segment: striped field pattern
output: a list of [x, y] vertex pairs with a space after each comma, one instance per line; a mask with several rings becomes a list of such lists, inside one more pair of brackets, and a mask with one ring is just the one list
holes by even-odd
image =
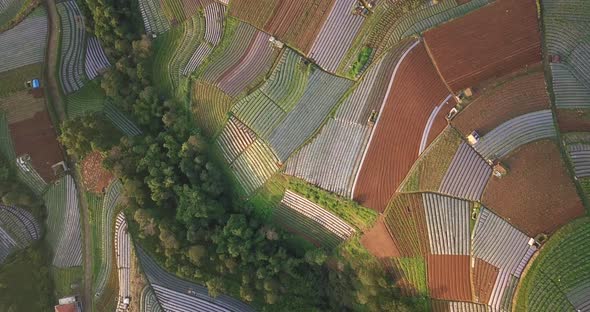
[[165, 17], [162, 10], [160, 0], [138, 0], [140, 12], [144, 23], [145, 30], [148, 33], [162, 34], [170, 29], [170, 25], [168, 21]]
[[[251, 307], [240, 301], [225, 295], [221, 295], [216, 298], [209, 297], [206, 287], [181, 279], [159, 267], [157, 263], [144, 251], [140, 248], [136, 248], [136, 252], [147, 278], [153, 289], [156, 296], [164, 311], [171, 312], [202, 311], [219, 311], [248, 312], [255, 311]], [[160, 311], [156, 308], [150, 311]]]
[[131, 254], [131, 240], [124, 214], [122, 212], [117, 215], [115, 226], [115, 238], [114, 236], [117, 264], [117, 268], [119, 283], [119, 292], [117, 308], [117, 312], [123, 312], [127, 310], [123, 301], [127, 297], [131, 295], [130, 280]]
[[105, 115], [120, 131], [126, 135], [131, 136], [136, 136], [141, 134], [142, 132], [134, 122], [122, 113], [109, 101], [105, 101], [104, 111]]
[[580, 178], [581, 177], [586, 177], [590, 176], [590, 144], [578, 143], [580, 144], [571, 144], [567, 146], [567, 149], [574, 166], [575, 171], [575, 175]]
[[481, 138], [478, 142], [473, 145], [476, 151], [486, 159], [496, 159], [504, 157], [514, 150], [523, 145], [537, 140], [555, 137], [556, 133], [551, 110], [543, 110], [522, 115], [505, 122], [494, 129]]
[[36, 10], [39, 14], [27, 18], [11, 29], [0, 34], [0, 68], [0, 72], [11, 70], [19, 67], [44, 61], [45, 54], [48, 22], [45, 10], [41, 7]]
[[264, 142], [259, 139], [257, 139], [234, 160], [231, 164], [231, 168], [240, 184], [244, 189], [247, 194], [250, 194], [261, 186], [279, 169], [278, 160], [273, 152]]
[[288, 114], [279, 106], [259, 89], [255, 91], [237, 103], [232, 110], [236, 116], [257, 133], [261, 137], [267, 139], [272, 132], [285, 117]]
[[469, 229], [471, 206], [470, 202], [453, 198], [431, 193], [422, 193], [428, 230], [430, 247], [432, 254], [448, 255], [470, 255], [470, 233]]
[[364, 22], [364, 16], [352, 14], [357, 1], [353, 0], [336, 0], [328, 17], [317, 37], [311, 49], [309, 56], [312, 59], [321, 67], [330, 72], [334, 73], [338, 66]]
[[70, 0], [68, 1], [57, 3], [57, 9], [60, 17], [61, 25], [61, 47], [60, 74], [63, 92], [67, 94], [77, 90], [83, 86], [84, 74], [84, 64], [85, 28], [82, 15], [75, 1]]
[[216, 2], [214, 2], [204, 7], [205, 23], [205, 29], [204, 40], [198, 46], [188, 61], [182, 72], [182, 74], [186, 76], [195, 71], [210, 54], [219, 43], [223, 34], [224, 19], [225, 7]]
[[566, 294], [567, 298], [578, 311], [586, 311], [590, 310], [590, 281], [587, 281], [585, 284], [579, 285]]
[[74, 267], [82, 265], [82, 246], [81, 237], [80, 216], [77, 192], [73, 179], [70, 175], [66, 175], [49, 188], [43, 197], [47, 207], [48, 213], [47, 221], [48, 225], [48, 240], [54, 252], [53, 265], [60, 268]]
[[491, 177], [492, 171], [491, 167], [467, 144], [463, 142], [458, 149], [440, 185], [439, 192], [457, 197], [475, 201], [480, 200], [488, 180]]
[[88, 36], [86, 53], [85, 70], [87, 77], [91, 80], [95, 78], [99, 75], [101, 71], [111, 66], [111, 65], [106, 56], [101, 44], [97, 38], [93, 36], [89, 37]]
[[590, 89], [577, 79], [572, 72], [568, 64], [566, 64], [550, 63], [552, 73], [553, 87], [555, 98], [555, 103], [558, 108], [590, 108]]
[[47, 188], [47, 184], [37, 171], [36, 171], [31, 162], [30, 157], [23, 157], [21, 156], [17, 162], [17, 174], [20, 180], [26, 184], [36, 195], [41, 196], [46, 189]]
[[164, 312], [164, 311], [157, 300], [157, 298], [152, 288], [149, 285], [144, 287], [141, 294], [140, 303], [140, 311], [143, 312]]
[[232, 162], [246, 149], [256, 140], [256, 136], [254, 132], [248, 128], [237, 119], [232, 116], [229, 120], [224, 129], [216, 141], [222, 152], [224, 157], [228, 163]]
[[25, 210], [0, 204], [0, 265], [12, 251], [16, 249], [28, 246], [31, 242], [40, 238], [41, 234], [41, 230], [39, 225], [31, 213]]

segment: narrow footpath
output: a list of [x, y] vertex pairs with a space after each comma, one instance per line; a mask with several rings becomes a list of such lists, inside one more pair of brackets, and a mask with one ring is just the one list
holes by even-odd
[[[46, 52], [45, 81], [49, 105], [49, 109], [53, 109], [58, 118], [57, 122], [60, 123], [67, 118], [63, 99], [61, 98], [60, 85], [57, 79], [58, 75], [60, 30], [59, 19], [55, 0], [45, 0], [48, 15], [49, 27], [47, 48]], [[83, 227], [83, 242], [84, 248], [83, 253], [83, 275], [83, 291], [81, 297], [83, 310], [89, 312], [93, 310], [92, 301], [92, 266], [91, 241], [88, 206], [84, 196], [80, 182], [80, 177], [74, 169], [74, 178], [78, 194], [80, 209], [81, 223]], [[68, 165], [73, 166], [77, 160], [65, 155]], [[57, 130], [59, 125], [54, 125]]]

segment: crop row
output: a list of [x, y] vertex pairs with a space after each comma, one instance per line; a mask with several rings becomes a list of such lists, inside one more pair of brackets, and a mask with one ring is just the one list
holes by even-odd
[[40, 238], [40, 228], [34, 217], [27, 211], [22, 209], [6, 206], [0, 204], [0, 263], [2, 263], [9, 254], [16, 248], [20, 248], [28, 246], [31, 242]]
[[10, 133], [9, 126], [8, 122], [6, 118], [6, 113], [0, 110], [0, 152], [7, 160], [12, 162], [15, 161], [16, 157], [13, 144], [12, 143], [12, 139]]
[[42, 13], [37, 16], [30, 16], [13, 28], [0, 34], [0, 58], [3, 62], [0, 62], [0, 72], [11, 70], [23, 66], [41, 62], [44, 60], [45, 50], [46, 46], [47, 28], [48, 23], [44, 8], [36, 9]]
[[272, 151], [264, 142], [258, 139], [242, 152], [242, 154], [232, 163], [231, 168], [240, 184], [248, 195], [264, 184], [279, 168], [277, 159]]
[[163, 312], [163, 311], [152, 288], [149, 285], [144, 287], [141, 294], [140, 303], [140, 311], [143, 312]]
[[178, 46], [165, 48], [169, 49], [173, 48], [173, 53], [168, 65], [168, 74], [172, 83], [172, 87], [176, 88], [179, 83], [180, 77], [195, 52], [195, 48], [202, 41], [205, 24], [203, 18], [199, 13], [183, 23], [183, 31], [182, 38]]
[[67, 174], [52, 185], [44, 195], [44, 199], [48, 210], [48, 215], [47, 219], [48, 227], [48, 240], [53, 249], [54, 254], [53, 265], [60, 268], [82, 266], [82, 256], [80, 216], [77, 193], [73, 178]]
[[20, 180], [24, 182], [33, 192], [39, 196], [44, 192], [48, 185], [31, 164], [30, 160], [21, 157], [19, 162], [17, 162], [17, 174]]
[[101, 44], [97, 38], [93, 36], [89, 37], [88, 36], [87, 45], [85, 65], [85, 70], [87, 77], [91, 80], [95, 78], [99, 75], [101, 71], [111, 66], [110, 62], [109, 62]]
[[166, 32], [170, 29], [170, 25], [168, 21], [165, 17], [162, 12], [161, 4], [159, 0], [138, 0], [140, 12], [144, 23], [145, 29], [147, 33], [154, 33], [158, 34]]
[[462, 143], [453, 158], [444, 176], [438, 192], [461, 198], [472, 200], [480, 200], [486, 185], [491, 176], [492, 170], [488, 164], [466, 143]]
[[142, 132], [135, 123], [122, 113], [109, 101], [107, 101], [104, 108], [104, 112], [106, 116], [120, 131], [126, 135], [131, 136], [136, 136], [141, 134]]
[[93, 113], [100, 112], [104, 109], [105, 101], [105, 96], [99, 84], [94, 82], [87, 84], [79, 90], [66, 96], [66, 110], [67, 116], [71, 119]]
[[562, 63], [552, 63], [551, 66], [553, 89], [555, 97], [555, 103], [558, 108], [586, 108], [590, 107], [590, 103], [586, 100], [590, 97], [590, 89], [579, 80], [576, 78], [569, 65]]
[[125, 216], [122, 211], [116, 218], [115, 229], [115, 238], [114, 236], [117, 263], [117, 267], [119, 283], [119, 294], [118, 298], [117, 311], [127, 311], [124, 303], [124, 299], [130, 296], [130, 278], [131, 256], [131, 241], [126, 220], [125, 221]]
[[415, 257], [411, 258], [392, 258], [389, 260], [394, 268], [394, 275], [401, 285], [399, 286], [404, 293], [404, 296], [424, 296], [428, 293], [426, 277], [426, 266], [424, 258], [420, 257]]
[[238, 102], [232, 109], [233, 113], [250, 128], [255, 131], [258, 136], [267, 139], [272, 132], [283, 119], [286, 115], [286, 112], [260, 90], [256, 90]]
[[25, 3], [25, 0], [0, 0], [0, 26], [3, 26], [14, 18]]
[[208, 83], [201, 81], [197, 81], [193, 86], [192, 112], [194, 117], [201, 128], [208, 136], [212, 136], [223, 127], [232, 104], [232, 99], [218, 88]]
[[573, 163], [575, 171], [575, 175], [579, 178], [586, 177], [590, 176], [590, 144], [577, 143], [579, 144], [571, 144], [567, 146], [568, 151], [571, 159]]
[[182, 72], [185, 76], [195, 71], [211, 53], [221, 40], [223, 32], [225, 7], [217, 2], [213, 2], [205, 7], [204, 11], [205, 19], [205, 28], [204, 41], [199, 44], [197, 48], [193, 53]]
[[422, 193], [423, 204], [425, 211], [431, 254], [461, 255], [470, 255], [470, 223], [471, 203], [466, 201], [433, 193]]
[[384, 213], [384, 218], [385, 224], [390, 234], [396, 242], [402, 256], [407, 257], [413, 257], [423, 255], [430, 253], [428, 241], [428, 232], [426, 222], [426, 218], [423, 206], [421, 194], [399, 194], [393, 198]]
[[235, 117], [231, 117], [228, 121], [222, 132], [216, 141], [222, 151], [222, 153], [227, 162], [231, 164], [236, 158], [256, 140], [256, 136], [255, 133], [237, 119]]
[[184, 9], [181, 0], [160, 0], [164, 13], [167, 17], [170, 23], [173, 25], [184, 21], [185, 19]]
[[85, 28], [82, 15], [75, 1], [70, 1], [61, 2], [57, 4], [57, 9], [60, 17], [61, 25], [61, 66], [60, 73], [63, 91], [67, 94], [77, 90], [83, 86], [84, 74], [84, 58], [85, 36]]

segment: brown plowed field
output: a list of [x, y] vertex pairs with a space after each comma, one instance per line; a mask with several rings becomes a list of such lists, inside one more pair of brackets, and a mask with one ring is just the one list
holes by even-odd
[[473, 273], [474, 295], [477, 302], [487, 304], [491, 296], [495, 282], [499, 273], [499, 268], [496, 267], [483, 260], [476, 258]]
[[400, 253], [395, 243], [389, 233], [384, 223], [383, 217], [381, 216], [370, 230], [363, 234], [361, 241], [362, 245], [373, 255], [378, 258], [382, 258], [399, 257]]
[[431, 298], [450, 300], [465, 301], [471, 301], [470, 272], [470, 260], [469, 256], [457, 255], [429, 255], [427, 258], [428, 285]]
[[481, 81], [495, 77], [499, 77], [526, 66], [541, 61], [541, 44], [537, 13], [536, 0], [496, 0], [495, 2], [465, 16], [442, 25], [429, 31], [424, 34], [426, 44], [443, 78], [454, 92], [475, 85]]
[[268, 0], [258, 0], [254, 1], [250, 0], [232, 0], [229, 9], [229, 14], [237, 18], [255, 26], [256, 28], [263, 29], [273, 14], [277, 5], [282, 2], [288, 2], [290, 1]]
[[480, 135], [484, 135], [499, 125], [513, 118], [524, 114], [549, 108], [550, 106], [550, 100], [546, 88], [544, 74], [542, 71], [516, 78], [486, 92], [472, 102], [453, 119], [452, 123], [459, 131], [465, 135], [470, 134], [473, 130], [477, 130]]
[[35, 114], [33, 118], [10, 124], [10, 130], [16, 153], [17, 156], [28, 154], [31, 158], [32, 165], [46, 182], [50, 182], [55, 178], [51, 166], [63, 160], [63, 153], [58, 143], [56, 134], [49, 116], [48, 112], [45, 110]]
[[557, 109], [557, 119], [559, 128], [561, 132], [590, 132], [590, 110], [584, 109]]
[[330, 12], [335, 0], [282, 0], [275, 9], [272, 17], [267, 23], [264, 30], [272, 34], [281, 40], [291, 44], [306, 54], [309, 53], [314, 41], [321, 29]]
[[[392, 196], [411, 168], [417, 158], [424, 128], [434, 108], [442, 103], [448, 96], [449, 92], [439, 77], [422, 43], [418, 45], [410, 51], [399, 67], [372, 138], [358, 176], [354, 192], [354, 198], [365, 206], [380, 212], [384, 210]], [[430, 134], [437, 135], [443, 130], [432, 128]], [[436, 122], [438, 128], [441, 122]]]
[[409, 194], [398, 194], [393, 199], [384, 214], [384, 221], [389, 233], [392, 237], [398, 247], [400, 252], [403, 257], [408, 257], [423, 256], [430, 253], [429, 241], [425, 213], [422, 200], [422, 195], [417, 193]]
[[487, 186], [482, 199], [483, 204], [491, 209], [531, 237], [535, 236], [540, 233], [551, 233], [571, 220], [584, 214], [584, 208], [573, 183], [566, 170], [556, 143], [550, 140], [544, 140], [525, 145], [503, 161], [509, 168], [508, 174], [501, 179], [491, 178]]
[[106, 188], [109, 184], [113, 177], [112, 173], [106, 170], [102, 165], [103, 157], [100, 152], [94, 151], [86, 156], [82, 162], [82, 170], [81, 170], [84, 186], [90, 191], [96, 193], [102, 193]]
[[446, 117], [448, 113], [456, 104], [454, 97], [444, 104], [444, 105], [440, 110], [435, 118], [430, 130], [427, 141], [426, 147], [430, 146], [430, 145], [442, 132], [448, 124]]

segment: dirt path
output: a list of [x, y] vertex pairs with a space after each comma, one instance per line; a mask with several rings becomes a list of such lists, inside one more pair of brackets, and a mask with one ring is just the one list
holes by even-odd
[[[48, 14], [49, 26], [48, 42], [46, 53], [46, 70], [45, 77], [48, 99], [50, 106], [56, 114], [59, 123], [67, 118], [64, 103], [61, 97], [59, 82], [57, 80], [58, 71], [59, 41], [60, 31], [59, 20], [55, 0], [45, 0]], [[83, 228], [84, 250], [84, 287], [82, 297], [82, 303], [85, 311], [92, 311], [92, 261], [90, 228], [87, 203], [85, 199], [80, 182], [80, 177], [74, 169], [74, 179], [76, 183], [80, 205]], [[75, 168], [76, 159], [67, 157], [70, 168]]]

